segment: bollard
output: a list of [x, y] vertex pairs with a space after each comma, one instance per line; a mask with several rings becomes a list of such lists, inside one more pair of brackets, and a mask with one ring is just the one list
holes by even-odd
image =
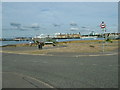
[[42, 49], [42, 44], [40, 44], [40, 49]]
[[42, 49], [42, 44], [40, 42], [38, 45], [38, 49]]
[[40, 45], [38, 43], [38, 49], [40, 49]]

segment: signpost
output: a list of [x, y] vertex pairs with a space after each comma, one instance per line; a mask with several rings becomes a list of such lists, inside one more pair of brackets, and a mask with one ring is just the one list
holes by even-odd
[[[104, 39], [104, 36], [106, 29], [106, 25], [103, 21], [100, 25], [101, 29], [103, 32], [102, 38], [103, 37]], [[104, 52], [104, 40], [103, 41], [103, 54]]]

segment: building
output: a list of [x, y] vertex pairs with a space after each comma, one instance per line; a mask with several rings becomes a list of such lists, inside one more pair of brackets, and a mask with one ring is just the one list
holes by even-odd
[[60, 34], [55, 37], [58, 38], [81, 38], [81, 35], [79, 34], [61, 34], [60, 32]]

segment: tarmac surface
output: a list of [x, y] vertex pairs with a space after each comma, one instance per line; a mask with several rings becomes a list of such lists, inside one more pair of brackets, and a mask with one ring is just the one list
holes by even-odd
[[119, 68], [118, 61], [118, 56], [116, 53], [96, 54], [81, 54], [61, 53], [57, 53], [50, 56], [48, 55], [33, 55], [17, 54], [7, 53], [3, 53], [2, 55], [2, 59], [3, 79], [3, 88], [118, 88], [118, 66]]

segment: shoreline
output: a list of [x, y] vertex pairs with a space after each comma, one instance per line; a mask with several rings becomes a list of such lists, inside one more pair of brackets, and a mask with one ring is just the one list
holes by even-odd
[[[76, 40], [74, 41], [67, 41], [57, 42], [57, 44], [61, 44], [74, 43], [93, 43], [95, 42], [100, 43], [104, 43], [102, 42], [106, 40]], [[19, 47], [30, 46], [30, 44], [28, 43], [23, 43], [19, 44], [11, 44], [0, 46], [1, 47]], [[116, 42], [120, 41], [120, 40], [110, 40], [114, 42], [114, 41], [118, 41]], [[37, 45], [34, 43], [33, 43], [32, 42], [33, 46]]]
[[[90, 42], [92, 41], [77, 42], [73, 41], [71, 42], [67, 42], [59, 43], [58, 42], [56, 46], [50, 45], [44, 45], [42, 50], [40, 50], [36, 47], [38, 46], [34, 44], [35, 45], [31, 46], [28, 44], [19, 44], [11, 46], [7, 45], [9, 46], [2, 47], [2, 51], [0, 52], [4, 53], [8, 53], [21, 54], [38, 55], [62, 55], [66, 54], [64, 55], [70, 54], [68, 55], [76, 54], [74, 55], [85, 54], [101, 54], [103, 53], [102, 50], [103, 49], [102, 45], [103, 45], [102, 41], [100, 42], [101, 41]], [[105, 50], [104, 54], [105, 53], [117, 52], [118, 48], [118, 40], [116, 40], [111, 43], [112, 42], [103, 43], [105, 44], [104, 48], [105, 46]]]

